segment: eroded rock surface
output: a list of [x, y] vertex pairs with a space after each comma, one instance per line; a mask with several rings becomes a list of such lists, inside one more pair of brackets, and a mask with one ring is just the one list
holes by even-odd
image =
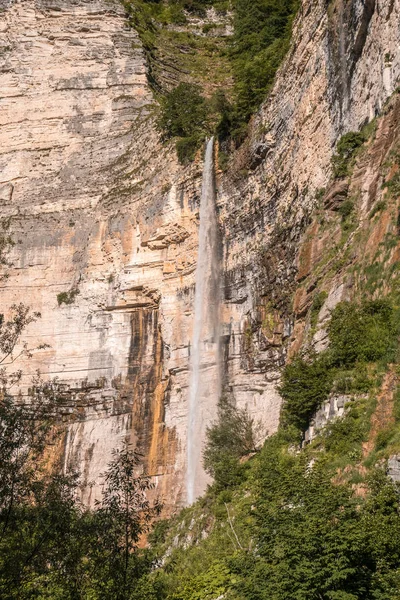
[[[11, 276], [0, 293], [3, 307], [22, 300], [42, 313], [42, 319], [29, 327], [28, 338], [51, 345], [23, 366], [27, 378], [37, 368], [71, 387], [64, 415], [67, 424], [65, 463], [74, 465], [82, 472], [84, 501], [91, 503], [99, 494], [99, 475], [124, 439], [132, 439], [144, 454], [144, 465], [156, 481], [156, 491], [165, 498], [168, 509], [185, 501], [187, 403], [197, 241], [201, 162], [185, 169], [178, 165], [173, 148], [161, 144], [153, 121], [154, 100], [146, 79], [146, 60], [137, 34], [126, 26], [123, 10], [117, 2], [73, 0], [1, 0], [0, 194], [2, 216], [11, 216], [15, 243]], [[333, 2], [328, 12], [324, 1], [303, 0], [291, 48], [271, 96], [254, 120], [250, 140], [239, 150], [228, 173], [218, 176], [218, 200], [224, 249], [224, 281], [223, 332], [226, 392], [263, 422], [266, 431], [273, 432], [279, 421], [280, 401], [276, 386], [290, 340], [293, 349], [307, 306], [307, 293], [299, 300], [296, 320], [290, 304], [299, 271], [298, 246], [314, 205], [317, 190], [327, 185], [334, 146], [341, 134], [358, 128], [380, 111], [399, 81], [400, 3], [396, 0]], [[65, 304], [59, 294], [78, 290], [71, 304]], [[340, 279], [331, 297], [343, 298]], [[210, 405], [210, 420], [215, 413], [215, 404]]]

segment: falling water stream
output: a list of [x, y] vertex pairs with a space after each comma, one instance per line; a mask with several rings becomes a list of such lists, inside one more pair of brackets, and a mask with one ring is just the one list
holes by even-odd
[[202, 452], [207, 426], [216, 415], [221, 386], [220, 351], [220, 291], [220, 258], [214, 168], [214, 137], [207, 141], [204, 166], [200, 210], [199, 244], [196, 279], [193, 334], [191, 348], [191, 373], [189, 390], [187, 460], [187, 503], [191, 504], [204, 492], [208, 478], [202, 466]]

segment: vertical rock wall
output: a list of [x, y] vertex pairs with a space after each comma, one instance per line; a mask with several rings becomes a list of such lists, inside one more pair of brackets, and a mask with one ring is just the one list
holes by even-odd
[[[225, 282], [229, 377], [229, 384], [239, 403], [264, 407], [264, 422], [270, 431], [276, 428], [280, 403], [275, 390], [280, 368], [284, 363], [289, 342], [295, 347], [300, 325], [293, 317], [292, 301], [299, 264], [298, 259], [299, 242], [317, 202], [318, 191], [326, 186], [331, 175], [331, 158], [338, 138], [347, 131], [357, 130], [382, 111], [387, 99], [400, 83], [400, 2], [389, 0], [366, 2], [359, 0], [326, 2], [315, 0], [303, 0], [295, 26], [291, 49], [279, 73], [272, 93], [253, 121], [251, 136], [238, 152], [228, 176], [220, 180], [220, 207], [225, 243]], [[340, 290], [336, 290], [335, 303], [341, 300]]]
[[[0, 215], [11, 216], [14, 241], [12, 274], [1, 290], [1, 306], [22, 300], [43, 315], [27, 332], [27, 340], [50, 345], [24, 365], [25, 385], [36, 368], [66, 384], [70, 392], [63, 411], [66, 423], [65, 464], [74, 464], [82, 473], [82, 498], [90, 504], [100, 494], [99, 477], [115, 449], [127, 438], [140, 446], [145, 463], [169, 509], [183, 500], [185, 479], [189, 346], [192, 330], [201, 162], [185, 170], [178, 165], [172, 148], [161, 145], [153, 119], [154, 101], [146, 79], [146, 61], [137, 33], [127, 28], [120, 4], [103, 0], [0, 0], [0, 120]], [[295, 276], [298, 240], [315, 202], [315, 191], [327, 183], [334, 144], [342, 133], [357, 128], [381, 109], [399, 81], [399, 0], [331, 2], [304, 0], [296, 26], [292, 47], [270, 98], [253, 122], [251, 139], [237, 153], [231, 170], [218, 176], [220, 222], [224, 240], [224, 314], [225, 392], [263, 421], [265, 429], [271, 432], [278, 426], [280, 403], [276, 387], [288, 340], [296, 337], [290, 299]], [[77, 292], [71, 304], [59, 303], [61, 293]]]

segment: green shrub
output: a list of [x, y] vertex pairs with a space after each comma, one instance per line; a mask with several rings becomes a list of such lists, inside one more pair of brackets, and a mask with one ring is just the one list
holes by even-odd
[[348, 302], [342, 302], [334, 309], [329, 327], [330, 349], [333, 363], [337, 366], [354, 366], [356, 362], [376, 361], [390, 355], [396, 343], [396, 325], [394, 321], [394, 312], [390, 301], [385, 299], [364, 302], [360, 305]]
[[189, 137], [183, 138], [178, 139], [176, 143], [176, 148], [178, 159], [181, 164], [186, 165], [194, 160], [196, 153], [202, 145], [202, 141], [198, 136]]
[[205, 98], [200, 94], [200, 88], [196, 85], [188, 83], [181, 83], [165, 96], [161, 101], [161, 113], [158, 124], [163, 133], [167, 138], [178, 137], [191, 137], [203, 131], [204, 125], [207, 115]]
[[284, 401], [282, 412], [282, 416], [284, 424], [289, 425], [293, 425], [302, 430], [307, 429], [310, 419], [315, 412], [327, 398], [332, 387], [333, 379], [333, 374], [330, 368], [329, 360], [326, 354], [321, 354], [320, 356], [312, 355], [308, 357], [298, 356], [290, 363], [285, 368], [282, 375], [282, 380], [279, 391]]
[[353, 164], [357, 151], [365, 142], [365, 136], [360, 132], [349, 132], [341, 137], [336, 148], [336, 153], [332, 159], [334, 178], [343, 178], [349, 175], [350, 169]]
[[214, 23], [207, 23], [202, 27], [202, 31], [204, 34], [208, 34], [211, 31], [217, 27], [218, 26]]
[[386, 202], [384, 201], [380, 201], [375, 204], [375, 205], [371, 210], [370, 214], [369, 215], [369, 219], [372, 219], [376, 214], [380, 212], [386, 208]]
[[342, 222], [345, 222], [352, 213], [353, 213], [354, 209], [354, 201], [350, 199], [347, 199], [343, 202], [342, 202], [338, 209], [338, 211], [342, 218]]
[[392, 428], [389, 428], [379, 431], [376, 437], [375, 444], [375, 450], [377, 451], [382, 450], [388, 445], [390, 441], [393, 436], [394, 432]]
[[[311, 417], [332, 391], [344, 394], [366, 394], [374, 387], [374, 380], [369, 373], [367, 363], [381, 361], [386, 364], [396, 359], [400, 329], [399, 311], [394, 306], [390, 299], [378, 299], [360, 304], [345, 302], [338, 304], [332, 313], [328, 331], [330, 343], [328, 350], [318, 355], [298, 356], [283, 370], [282, 381], [279, 391], [283, 399], [282, 418], [284, 424], [291, 424], [304, 431], [308, 426]], [[324, 298], [317, 294], [311, 312], [311, 318], [314, 322]]]
[[63, 304], [69, 305], [74, 303], [75, 301], [75, 297], [80, 293], [78, 289], [75, 288], [67, 292], [62, 292], [57, 295], [57, 300], [59, 307]]
[[240, 482], [244, 467], [239, 461], [240, 458], [256, 450], [256, 429], [254, 421], [250, 416], [247, 410], [236, 408], [229, 399], [223, 398], [219, 402], [218, 420], [207, 429], [207, 441], [203, 455], [205, 471], [214, 478], [215, 486], [220, 490]]
[[172, 23], [173, 23], [177, 25], [183, 25], [187, 23], [187, 19], [183, 10], [181, 6], [172, 4], [170, 7], [169, 12], [169, 17]]
[[397, 172], [389, 181], [385, 183], [385, 186], [392, 196], [396, 198], [400, 196], [400, 172]]
[[327, 299], [328, 295], [326, 291], [322, 291], [317, 293], [314, 297], [310, 313], [310, 318], [311, 326], [314, 327], [316, 326], [318, 321], [318, 317], [323, 305]]
[[220, 149], [218, 156], [218, 165], [220, 169], [224, 172], [226, 172], [228, 168], [229, 162], [229, 155], [228, 153], [221, 150]]
[[369, 375], [366, 363], [356, 363], [352, 369], [346, 370], [340, 370], [335, 373], [335, 378], [333, 391], [340, 394], [354, 394], [367, 393], [373, 388], [373, 381]]
[[356, 448], [360, 449], [362, 443], [366, 437], [369, 423], [365, 416], [365, 411], [352, 406], [345, 416], [328, 423], [322, 434], [324, 441], [325, 449], [329, 452], [341, 457], [353, 453]]

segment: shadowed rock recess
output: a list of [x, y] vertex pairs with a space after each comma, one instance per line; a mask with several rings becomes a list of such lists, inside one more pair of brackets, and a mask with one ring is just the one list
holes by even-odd
[[[203, 156], [186, 168], [178, 163], [173, 144], [162, 143], [155, 125], [156, 100], [147, 79], [148, 66], [139, 35], [129, 26], [121, 3], [105, 0], [0, 0], [0, 217], [10, 217], [13, 240], [11, 276], [1, 284], [0, 301], [2, 308], [22, 300], [43, 316], [29, 327], [25, 339], [50, 345], [19, 366], [23, 371], [22, 394], [37, 368], [46, 377], [56, 377], [67, 389], [62, 415], [65, 421], [64, 463], [82, 472], [82, 500], [91, 505], [100, 494], [99, 477], [111, 459], [111, 451], [130, 439], [143, 454], [143, 467], [155, 480], [155, 493], [164, 499], [167, 512], [185, 503], [189, 382]], [[226, 172], [217, 172], [217, 204], [221, 243], [221, 333], [224, 393], [261, 422], [269, 434], [278, 428], [281, 400], [277, 390], [282, 366], [303, 341], [313, 282], [307, 279], [321, 249], [304, 234], [317, 204], [318, 190], [327, 186], [331, 176], [331, 161], [338, 139], [347, 132], [356, 131], [382, 112], [400, 81], [400, 3], [396, 0], [347, 1], [303, 0], [295, 24], [290, 48], [270, 95], [252, 121], [248, 138], [235, 153]], [[379, 148], [359, 177], [365, 215], [381, 192]], [[349, 295], [347, 284], [339, 275], [331, 281], [326, 311]], [[382, 156], [389, 150], [385, 143], [395, 124], [382, 138]], [[316, 332], [316, 343], [323, 344], [323, 327]], [[215, 398], [209, 406], [209, 420], [215, 416]]]

